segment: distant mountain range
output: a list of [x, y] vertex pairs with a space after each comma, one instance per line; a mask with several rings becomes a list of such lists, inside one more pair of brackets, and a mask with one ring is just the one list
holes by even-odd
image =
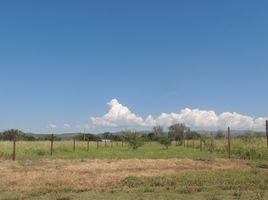
[[[243, 135], [249, 133], [256, 133], [260, 135], [264, 136], [267, 134], [264, 132], [253, 131], [245, 130], [231, 130], [231, 134], [232, 136], [236, 136]], [[63, 140], [70, 140], [75, 137], [81, 134], [85, 134], [83, 133], [76, 132], [78, 133], [65, 133], [55, 134], [55, 135]], [[45, 134], [29, 133], [24, 133], [27, 135], [32, 136], [36, 138], [41, 136], [45, 136], [49, 134]], [[203, 130], [199, 130], [195, 132], [198, 132], [200, 134], [205, 134], [207, 133], [216, 134], [217, 131], [209, 131]], [[147, 134], [151, 132], [152, 131], [137, 131], [141, 134]], [[123, 133], [121, 132], [110, 132], [114, 135], [120, 135]], [[93, 134], [98, 136], [100, 136], [104, 133], [97, 133], [99, 134]], [[227, 131], [222, 131], [224, 133], [226, 132], [227, 135]], [[86, 134], [88, 133], [84, 133]]]

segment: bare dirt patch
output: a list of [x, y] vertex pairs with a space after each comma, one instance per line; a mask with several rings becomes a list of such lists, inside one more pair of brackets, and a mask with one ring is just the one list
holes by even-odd
[[197, 170], [214, 170], [235, 169], [248, 170], [249, 166], [246, 161], [238, 160], [233, 160], [219, 159], [203, 161], [202, 160], [180, 159], [134, 159], [118, 160], [97, 159], [93, 160], [45, 160], [19, 161], [15, 162], [9, 161], [0, 161], [0, 188], [7, 191], [25, 192], [43, 190], [56, 190], [63, 189], [75, 191], [98, 191], [109, 190], [119, 186], [124, 178], [128, 176], [153, 176], [168, 175], [182, 173], [186, 171]]

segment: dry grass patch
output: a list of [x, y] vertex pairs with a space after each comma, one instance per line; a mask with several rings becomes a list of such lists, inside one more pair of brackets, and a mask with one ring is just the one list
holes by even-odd
[[248, 162], [240, 160], [230, 160], [225, 159], [203, 160], [181, 159], [132, 159], [120, 160], [97, 159], [93, 160], [34, 160], [11, 162], [13, 161], [1, 161], [0, 166], [0, 175], [1, 179], [0, 184], [0, 188], [7, 191], [24, 192], [32, 192], [42, 190], [52, 191], [57, 190], [86, 191], [106, 191], [120, 186], [123, 179], [129, 176], [150, 176], [171, 175], [193, 170], [215, 170], [238, 169], [248, 170], [249, 168]]

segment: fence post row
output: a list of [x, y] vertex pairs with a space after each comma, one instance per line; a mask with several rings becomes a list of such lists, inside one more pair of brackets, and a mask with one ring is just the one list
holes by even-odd
[[[228, 143], [228, 158], [231, 159], [231, 131], [229, 126], [228, 128], [228, 133], [227, 137]], [[16, 159], [16, 140], [17, 132], [14, 132], [13, 135], [13, 147], [12, 160], [15, 161]], [[54, 134], [51, 134], [51, 139], [50, 154], [52, 157], [53, 153], [53, 148], [54, 138]], [[266, 120], [266, 127], [267, 145], [267, 150], [268, 148], [268, 120]], [[183, 145], [187, 147], [189, 147], [189, 141], [187, 140], [183, 140]], [[203, 142], [201, 138], [200, 140], [200, 151], [204, 150], [203, 149]], [[76, 142], [74, 137], [73, 140], [73, 151], [74, 153], [76, 148], [75, 144]], [[89, 139], [88, 137], [87, 144], [87, 151], [89, 151]], [[99, 141], [97, 141], [97, 150], [99, 147]], [[121, 143], [122, 147], [124, 146], [124, 142], [122, 140]], [[195, 147], [195, 142], [193, 139], [193, 147]], [[105, 147], [107, 146], [107, 142], [105, 139]], [[113, 147], [113, 144], [111, 140], [111, 147]], [[118, 142], [116, 142], [116, 146], [118, 146]], [[85, 136], [84, 139], [85, 141]]]

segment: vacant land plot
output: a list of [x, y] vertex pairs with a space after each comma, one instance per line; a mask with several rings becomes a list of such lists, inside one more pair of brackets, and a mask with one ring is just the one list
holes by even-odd
[[165, 199], [172, 196], [193, 198], [197, 197], [202, 198], [202, 195], [207, 194], [221, 193], [228, 196], [234, 196], [238, 195], [243, 196], [260, 196], [260, 199], [265, 197], [267, 188], [268, 178], [268, 174], [264, 171], [258, 169], [252, 170], [251, 165], [248, 161], [219, 159], [206, 160], [180, 159], [138, 159], [112, 160], [108, 159], [80, 160], [65, 160], [59, 159], [55, 160], [27, 160], [14, 162], [10, 161], [2, 161], [0, 164], [0, 175], [1, 179], [0, 184], [0, 195], [2, 199], [18, 198], [25, 199], [45, 198], [50, 199], [74, 199], [81, 198], [87, 199], [91, 197], [106, 199], [115, 198], [124, 199], [125, 195], [130, 194], [129, 198], [135, 199], [139, 193], [141, 199], [152, 198], [157, 191], [162, 193], [156, 198]]
[[73, 152], [73, 141], [55, 142], [53, 156], [50, 156], [50, 147], [49, 142], [17, 142], [17, 158], [15, 162], [11, 161], [12, 147], [12, 142], [0, 142], [0, 199], [63, 199], [67, 200], [76, 199], [212, 199], [268, 199], [268, 182], [267, 159], [243, 160], [236, 159], [228, 160], [226, 152], [215, 151], [211, 153], [204, 148], [201, 152], [197, 146], [191, 147], [175, 146], [174, 144], [167, 150], [162, 146], [156, 143], [149, 143], [134, 151], [124, 144], [116, 143], [107, 145], [101, 144], [97, 148], [96, 143], [91, 143], [87, 152], [87, 142], [77, 142], [75, 152]]
[[23, 161], [14, 163], [10, 161], [2, 162], [0, 165], [0, 174], [1, 178], [0, 187], [8, 191], [14, 191], [21, 192], [45, 189], [65, 189], [99, 191], [112, 189], [122, 184], [123, 179], [129, 176], [156, 176], [180, 173], [187, 171], [212, 170], [240, 169], [247, 170], [249, 167], [248, 163], [244, 161], [234, 160], [231, 163], [229, 160], [219, 159], [205, 161], [185, 159], [174, 159], [160, 160], [140, 159], [112, 160], [108, 160], [50, 160], [28, 161]]

